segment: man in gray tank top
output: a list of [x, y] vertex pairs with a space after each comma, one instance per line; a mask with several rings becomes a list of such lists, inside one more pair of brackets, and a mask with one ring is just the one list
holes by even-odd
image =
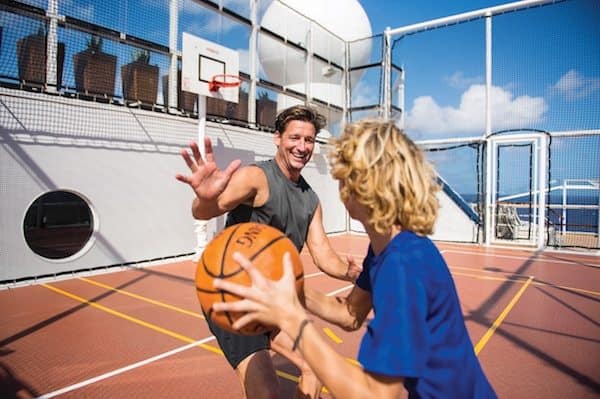
[[[191, 171], [191, 175], [176, 175], [178, 180], [189, 185], [196, 195], [192, 205], [192, 214], [197, 219], [205, 221], [228, 212], [226, 226], [242, 222], [253, 221], [273, 226], [285, 233], [294, 243], [300, 252], [306, 243], [316, 265], [327, 274], [336, 278], [353, 281], [361, 271], [361, 267], [349, 256], [345, 263], [334, 251], [324, 231], [321, 205], [316, 194], [302, 176], [301, 172], [312, 156], [317, 134], [325, 124], [324, 118], [313, 108], [305, 106], [294, 106], [282, 111], [276, 118], [274, 142], [277, 148], [274, 159], [242, 167], [239, 160], [231, 162], [227, 168], [220, 170], [216, 165], [210, 139], [205, 139], [205, 160], [201, 156], [197, 143], [190, 144], [192, 156], [185, 149], [181, 155]], [[289, 358], [303, 371], [297, 388], [302, 397], [318, 397], [321, 385], [300, 357], [291, 350], [291, 338], [278, 333], [274, 338], [268, 334], [256, 336], [244, 336], [230, 333], [215, 325], [207, 318], [209, 328], [216, 338], [227, 359], [238, 375], [245, 398], [273, 398], [279, 395], [278, 380], [268, 351], [271, 347]]]

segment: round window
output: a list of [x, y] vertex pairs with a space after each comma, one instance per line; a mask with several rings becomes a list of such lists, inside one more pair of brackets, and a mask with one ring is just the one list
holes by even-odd
[[86, 244], [92, 235], [94, 222], [92, 212], [87, 202], [75, 193], [64, 191], [52, 191], [42, 195], [33, 202], [27, 211], [23, 226], [25, 240], [32, 251], [43, 257], [51, 259], [62, 259], [70, 257], [80, 251]]

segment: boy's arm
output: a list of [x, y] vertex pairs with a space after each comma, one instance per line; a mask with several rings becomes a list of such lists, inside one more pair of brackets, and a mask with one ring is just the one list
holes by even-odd
[[371, 294], [355, 285], [347, 297], [339, 297], [327, 296], [320, 292], [305, 286], [304, 290], [305, 298], [305, 306], [307, 310], [324, 320], [337, 325], [345, 330], [352, 331], [357, 329], [361, 326], [372, 307]]

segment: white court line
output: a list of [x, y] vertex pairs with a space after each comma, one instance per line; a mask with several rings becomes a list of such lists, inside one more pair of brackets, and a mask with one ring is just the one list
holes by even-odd
[[[355, 284], [350, 284], [352, 285], [349, 285], [333, 291], [325, 295], [328, 296], [332, 296], [352, 288], [354, 285]], [[327, 275], [323, 272], [316, 272], [311, 274], [305, 275], [305, 279], [313, 277], [321, 276], [322, 275]]]
[[344, 291], [352, 288], [353, 286], [354, 288], [354, 284], [353, 284], [346, 286], [339, 289], [333, 291], [325, 295], [328, 296], [332, 296]]
[[215, 336], [211, 336], [195, 342], [158, 355], [150, 358], [130, 365], [86, 380], [43, 395], [38, 397], [38, 399], [42, 399], [51, 398], [83, 387], [94, 383], [137, 368], [158, 360], [165, 358], [215, 339]]
[[326, 274], [323, 272], [316, 272], [314, 273], [308, 274], [304, 276], [305, 279], [315, 277]]
[[[97, 382], [137, 368], [153, 362], [192, 348], [196, 346], [215, 339], [216, 337], [212, 336], [175, 349], [142, 361], [124, 367], [89, 379], [37, 397], [37, 399], [47, 399], [52, 398]], [[332, 296], [349, 289], [353, 287], [353, 285], [349, 285], [326, 294], [328, 296]], [[309, 278], [326, 274], [323, 272], [316, 272], [311, 274], [305, 275], [305, 278]]]

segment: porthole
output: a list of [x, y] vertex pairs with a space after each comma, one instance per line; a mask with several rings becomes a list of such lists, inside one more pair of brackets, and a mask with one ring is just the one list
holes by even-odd
[[88, 203], [81, 197], [73, 192], [57, 190], [43, 194], [32, 203], [26, 213], [23, 225], [24, 237], [30, 249], [38, 255], [48, 259], [58, 260], [68, 258], [80, 252], [91, 239], [94, 227], [93, 213]]

